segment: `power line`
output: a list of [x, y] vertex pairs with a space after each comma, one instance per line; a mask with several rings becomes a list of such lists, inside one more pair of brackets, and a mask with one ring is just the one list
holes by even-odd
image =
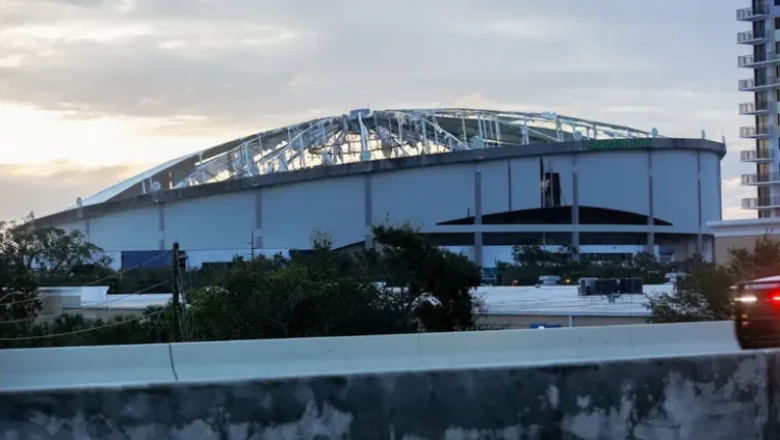
[[34, 340], [41, 339], [64, 336], [88, 332], [105, 328], [116, 326], [135, 321], [139, 319], [144, 319], [158, 316], [165, 311], [161, 310], [148, 315], [130, 317], [119, 321], [89, 328], [59, 333], [32, 336], [9, 338], [0, 338], [0, 342], [22, 341], [27, 340]]
[[[188, 291], [184, 289], [183, 290], [184, 282], [181, 271], [178, 272], [179, 278], [178, 280], [181, 291], [181, 300], [182, 308], [181, 306], [182, 319], [179, 319], [183, 326], [182, 333], [186, 341], [190, 340], [192, 336], [188, 318], [188, 308], [189, 304], [187, 296], [188, 296]], [[191, 284], [187, 287], [191, 288]]]
[[[63, 287], [67, 287], [80, 288], [89, 287], [106, 280], [128, 273], [133, 270], [139, 269], [146, 264], [168, 255], [172, 251], [166, 251], [165, 253], [156, 256], [143, 262], [138, 265], [115, 273], [84, 285], [78, 286], [60, 286]], [[1, 303], [2, 300], [11, 295], [16, 294], [12, 292], [0, 298], [0, 305], [9, 306], [37, 301], [39, 298], [34, 298], [6, 303]], [[152, 287], [160, 286], [162, 283]], [[41, 287], [47, 287], [46, 285]], [[132, 295], [137, 293], [133, 293]]]
[[88, 307], [83, 307], [72, 309], [65, 313], [46, 315], [38, 315], [32, 318], [19, 319], [17, 320], [0, 321], [0, 324], [7, 324], [27, 322], [36, 320], [40, 318], [54, 318], [67, 315], [77, 311], [83, 311], [101, 307], [127, 298], [133, 296], [138, 295], [167, 283], [170, 283], [171, 279], [167, 280], [126, 295], [106, 301], [92, 305]]
[[101, 282], [115, 277], [120, 276], [129, 272], [140, 268], [149, 263], [157, 260], [168, 255], [172, 251], [165, 251], [165, 252], [147, 260], [142, 262], [135, 266], [122, 270], [110, 275], [86, 284], [79, 287], [86, 287], [94, 285]]

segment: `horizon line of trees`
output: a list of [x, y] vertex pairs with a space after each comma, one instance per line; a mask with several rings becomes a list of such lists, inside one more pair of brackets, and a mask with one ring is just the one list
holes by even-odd
[[[377, 225], [371, 229], [380, 249], [357, 252], [335, 252], [327, 235], [314, 234], [312, 253], [289, 258], [280, 255], [270, 258], [259, 256], [247, 262], [239, 258], [220, 270], [210, 269], [199, 271], [200, 279], [190, 285], [182, 298], [188, 306], [176, 308], [170, 303], [163, 307], [148, 307], [140, 317], [119, 317], [108, 320], [89, 320], [76, 313], [67, 313], [48, 319], [41, 319], [42, 301], [38, 291], [41, 285], [83, 285], [118, 278], [120, 273], [111, 270], [101, 249], [87, 242], [78, 231], [67, 232], [28, 221], [21, 223], [0, 223], [0, 348], [142, 343], [239, 339], [386, 334], [426, 331], [458, 331], [479, 329], [476, 320], [483, 305], [471, 292], [481, 283], [481, 269], [466, 257], [440, 248], [410, 226]], [[134, 283], [174, 284], [173, 271], [158, 271], [154, 274], [138, 270], [141, 275]], [[129, 272], [121, 274], [124, 279], [132, 279]]]
[[[574, 247], [564, 245], [557, 251], [548, 250], [538, 245], [515, 245], [512, 252], [513, 262], [497, 261], [495, 269], [496, 279], [484, 278], [482, 283], [490, 285], [535, 285], [543, 275], [559, 275], [561, 279], [573, 282], [582, 277], [615, 278], [626, 277], [641, 277], [645, 284], [661, 284], [665, 282], [665, 275], [670, 272], [686, 272], [703, 260], [698, 255], [681, 262], [661, 263], [652, 253], [642, 252], [625, 261], [606, 261], [590, 259], [585, 255], [580, 255], [580, 262], [574, 259]], [[74, 266], [72, 272], [68, 276], [55, 275], [39, 278], [39, 285], [47, 287], [62, 286], [80, 286], [102, 279], [101, 285], [108, 286], [108, 293], [115, 294], [140, 292], [147, 293], [171, 293], [171, 286], [165, 282], [170, 276], [170, 268], [157, 269], [141, 267], [130, 270], [122, 268], [115, 270], [110, 267], [110, 259], [103, 255], [99, 263]], [[235, 256], [231, 262], [212, 262], [186, 271], [186, 281], [192, 287], [205, 287], [240, 258]], [[312, 236], [312, 241], [319, 237], [329, 241], [326, 234], [315, 232]], [[364, 251], [351, 249], [333, 251], [343, 253], [352, 253]], [[284, 256], [283, 258], [298, 258], [295, 256]]]
[[728, 249], [726, 263], [722, 265], [706, 262], [698, 255], [685, 261], [665, 264], [659, 262], [653, 254], [646, 252], [636, 254], [632, 260], [621, 264], [578, 261], [574, 258], [575, 249], [570, 246], [563, 247], [557, 252], [551, 252], [537, 246], [515, 246], [513, 254], [515, 264], [507, 264], [502, 268], [504, 277], [524, 279], [528, 283], [542, 275], [556, 275], [574, 280], [584, 277], [615, 278], [626, 277], [641, 277], [645, 284], [659, 284], [664, 282], [664, 274], [671, 272], [685, 272], [686, 276], [677, 282], [674, 292], [646, 295], [646, 306], [649, 312], [648, 323], [694, 322], [732, 319], [732, 308], [735, 291], [733, 287], [740, 283], [780, 274], [780, 239], [767, 233], [757, 238], [750, 248], [735, 247]]
[[[271, 258], [260, 256], [248, 261], [238, 258], [222, 267], [203, 268], [186, 275], [185, 307], [149, 307], [141, 317], [119, 317], [108, 320], [90, 320], [72, 312], [41, 320], [42, 301], [37, 290], [44, 285], [83, 285], [108, 280], [113, 288], [132, 286], [134, 292], [153, 285], [173, 285], [172, 271], [145, 271], [115, 272], [100, 248], [86, 241], [81, 233], [26, 223], [0, 223], [0, 347], [25, 347], [169, 342], [177, 340], [211, 340], [385, 334], [427, 331], [482, 330], [477, 320], [485, 305], [472, 294], [482, 282], [482, 269], [467, 257], [439, 247], [408, 224], [399, 226], [379, 225], [372, 228], [378, 250], [334, 251], [327, 235], [313, 234], [313, 252], [289, 258], [278, 255]], [[574, 280], [585, 276], [612, 277], [641, 276], [646, 283], [663, 282], [664, 273], [687, 268], [688, 276], [679, 283], [675, 293], [648, 296], [649, 322], [678, 322], [731, 318], [732, 284], [776, 274], [780, 265], [780, 242], [767, 234], [757, 239], [752, 249], [730, 249], [728, 264], [720, 266], [693, 259], [683, 266], [662, 264], [651, 253], [641, 253], [621, 264], [577, 260], [570, 246], [554, 252], [533, 245], [518, 245], [513, 248], [514, 261], [498, 269], [502, 285], [519, 279], [535, 285], [540, 275], [556, 275]]]

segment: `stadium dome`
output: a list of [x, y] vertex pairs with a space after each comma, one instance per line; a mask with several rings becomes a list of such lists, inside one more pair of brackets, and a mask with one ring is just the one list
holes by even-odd
[[440, 245], [466, 254], [487, 268], [512, 259], [512, 245], [572, 246], [588, 258], [629, 260], [639, 252], [650, 251], [663, 260], [681, 260], [699, 254], [711, 260], [714, 250], [714, 237], [706, 222], [722, 219], [720, 162], [726, 151], [725, 144], [701, 138], [691, 139], [660, 136], [656, 130], [643, 131], [619, 125], [565, 116], [551, 112], [531, 113], [467, 109], [408, 109], [376, 111], [366, 108], [253, 134], [167, 162], [78, 202], [68, 209], [37, 220], [43, 223], [82, 232], [88, 240], [106, 250], [117, 261], [133, 261], [132, 252], [164, 251], [177, 241], [195, 265], [230, 260], [236, 255], [247, 256], [308, 249], [314, 231], [330, 235], [335, 248], [373, 247], [370, 226], [387, 221], [412, 223]]
[[79, 202], [84, 206], [165, 190], [181, 188], [234, 179], [345, 163], [506, 146], [517, 146], [540, 143], [553, 143], [577, 140], [631, 139], [654, 137], [653, 130], [647, 132], [623, 126], [559, 115], [553, 112], [531, 113], [468, 109], [418, 109], [373, 111], [367, 108], [355, 110], [343, 115], [323, 118], [256, 133], [169, 161], [115, 185]]

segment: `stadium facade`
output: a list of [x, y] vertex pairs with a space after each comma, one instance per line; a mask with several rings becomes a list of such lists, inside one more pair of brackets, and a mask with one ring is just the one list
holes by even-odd
[[681, 260], [698, 253], [712, 259], [713, 237], [705, 222], [721, 220], [720, 162], [726, 151], [724, 143], [702, 139], [675, 139], [625, 127], [547, 113], [526, 113], [462, 109], [397, 110], [375, 111], [360, 108], [345, 115], [323, 118], [255, 134], [173, 160], [78, 202], [69, 209], [38, 220], [45, 223], [83, 232], [90, 241], [104, 248], [118, 262], [123, 251], [167, 249], [177, 240], [194, 265], [231, 259], [234, 255], [269, 254], [309, 249], [313, 232], [328, 233], [336, 248], [373, 247], [370, 230], [372, 224], [411, 222], [442, 245], [465, 253], [487, 268], [510, 258], [514, 244], [573, 245], [585, 256], [623, 258], [647, 250], [663, 259]]

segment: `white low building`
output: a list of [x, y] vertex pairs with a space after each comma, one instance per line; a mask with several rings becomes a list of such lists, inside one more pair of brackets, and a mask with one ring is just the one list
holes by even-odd
[[[577, 286], [508, 287], [480, 287], [473, 293], [484, 305], [484, 313], [480, 319], [480, 324], [496, 328], [527, 328], [532, 325], [572, 327], [610, 325], [639, 324], [646, 322], [649, 312], [646, 306], [648, 296], [671, 292], [672, 285], [644, 285], [645, 295], [623, 295], [610, 302], [606, 296], [579, 296]], [[49, 319], [61, 313], [79, 313], [89, 318], [110, 318], [114, 316], [139, 316], [149, 306], [164, 306], [171, 298], [171, 294], [107, 294], [107, 286], [89, 287], [57, 287], [40, 289], [45, 306], [41, 319]]]

